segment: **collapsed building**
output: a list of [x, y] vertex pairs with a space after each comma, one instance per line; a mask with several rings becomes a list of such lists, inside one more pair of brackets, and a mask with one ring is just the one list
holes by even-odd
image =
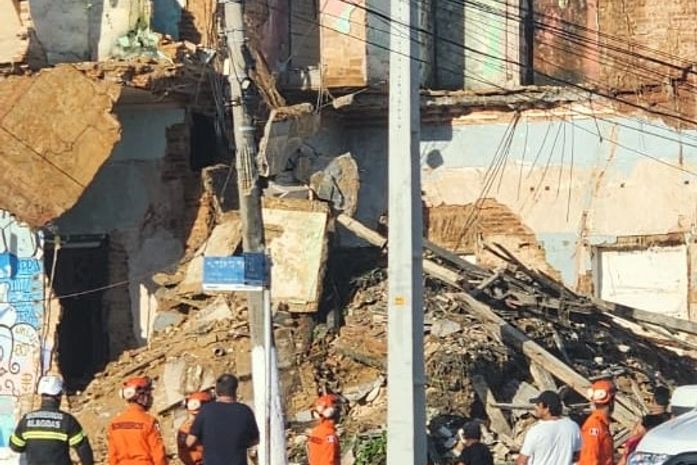
[[[98, 388], [105, 377], [152, 368], [148, 346], [156, 341], [153, 334], [205, 309], [199, 268], [202, 255], [232, 255], [239, 245], [239, 222], [226, 121], [223, 60], [217, 43], [215, 1], [94, 3], [4, 0], [0, 5], [4, 27], [0, 34], [0, 178], [6, 187], [1, 195], [0, 308], [6, 350], [0, 380], [0, 438], [8, 438], [18, 414], [30, 408], [37, 375], [48, 369], [60, 370], [72, 390], [108, 396]], [[697, 12], [689, 1], [673, 0], [656, 7], [639, 1], [557, 2], [538, 0], [519, 7], [501, 0], [421, 1], [422, 168], [426, 238], [477, 266], [497, 268], [506, 263], [487, 246], [499, 242], [524, 262], [575, 291], [668, 317], [696, 319], [694, 231], [697, 221], [691, 199], [695, 194], [694, 66], [687, 60], [697, 46], [689, 27], [674, 27], [673, 21], [693, 22]], [[386, 214], [387, 80], [390, 26], [384, 3], [370, 0], [247, 1], [250, 41], [258, 65], [254, 78], [265, 106], [261, 112], [259, 169], [267, 180], [264, 218], [275, 268], [274, 302], [294, 328], [275, 337], [290, 349], [281, 365], [293, 372], [284, 384], [292, 415], [304, 413], [303, 400], [318, 388], [315, 367], [294, 360], [311, 349], [312, 319], [341, 322], [346, 301], [327, 304], [326, 264], [339, 249], [364, 249], [369, 243], [333, 219], [340, 211], [378, 232], [384, 230]], [[353, 387], [370, 385], [371, 398], [384, 396], [380, 368], [360, 354], [364, 366], [354, 360], [337, 371], [348, 378], [356, 370]], [[201, 371], [163, 401], [168, 412], [185, 391], [205, 386], [210, 380]], [[238, 333], [223, 323], [214, 339], [201, 346], [200, 360]], [[226, 365], [244, 374], [244, 356], [234, 355], [235, 362]], [[363, 318], [380, 320], [378, 308]], [[226, 302], [232, 314], [244, 306]], [[173, 371], [194, 368], [195, 361]]]

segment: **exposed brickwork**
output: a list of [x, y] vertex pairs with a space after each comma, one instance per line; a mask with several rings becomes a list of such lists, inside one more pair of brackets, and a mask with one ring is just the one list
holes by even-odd
[[666, 76], [677, 78], [683, 73], [679, 70], [660, 62], [668, 62], [681, 65], [693, 62], [697, 51], [697, 3], [693, 0], [668, 0], [659, 2], [650, 0], [569, 0], [563, 3], [556, 0], [534, 0], [535, 19], [534, 48], [534, 64], [536, 72], [535, 83], [562, 84], [544, 75], [550, 75], [563, 81], [580, 82], [616, 89], [635, 89], [641, 85], [654, 84], [665, 84], [668, 80]]
[[559, 272], [551, 267], [546, 260], [544, 250], [538, 242], [532, 230], [522, 222], [520, 218], [506, 206], [492, 199], [485, 199], [478, 208], [479, 212], [473, 216], [473, 205], [449, 205], [426, 208], [424, 212], [424, 219], [427, 238], [440, 245], [461, 255], [474, 254], [479, 264], [495, 267], [503, 265], [501, 260], [484, 250], [484, 243], [500, 243], [527, 264], [558, 278], [560, 277]]
[[[323, 12], [320, 16], [321, 32], [321, 49], [323, 80], [323, 84], [328, 87], [361, 87], [367, 85], [367, 57], [366, 38], [367, 31], [365, 10], [347, 4], [338, 0], [327, 0]], [[365, 7], [365, 1], [354, 2]]]

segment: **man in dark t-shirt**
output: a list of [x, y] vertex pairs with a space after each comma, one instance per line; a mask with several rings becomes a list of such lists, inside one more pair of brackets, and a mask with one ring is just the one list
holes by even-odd
[[466, 423], [459, 433], [460, 440], [464, 443], [465, 447], [461, 453], [457, 461], [457, 465], [493, 465], [493, 457], [487, 446], [480, 442], [481, 434], [480, 425], [474, 422]]
[[259, 433], [253, 412], [250, 408], [236, 400], [238, 381], [236, 377], [230, 374], [223, 374], [216, 382], [216, 401], [204, 405], [195, 420], [186, 441], [187, 447], [192, 447], [199, 441], [203, 446], [203, 462], [207, 465], [247, 465], [247, 449], [257, 444], [259, 440]]

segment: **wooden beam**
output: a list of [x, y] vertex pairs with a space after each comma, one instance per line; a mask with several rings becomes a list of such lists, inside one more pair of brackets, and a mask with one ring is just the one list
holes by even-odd
[[[591, 386], [590, 381], [585, 378], [538, 344], [531, 340], [523, 333], [500, 317], [487, 305], [478, 301], [466, 293], [448, 294], [466, 304], [473, 314], [482, 320], [490, 323], [495, 329], [503, 342], [521, 352], [532, 361], [539, 364], [564, 383], [568, 385], [585, 398], [588, 398], [588, 391]], [[631, 429], [640, 418], [626, 406], [631, 404], [622, 395], [618, 394], [613, 416], [620, 424]]]
[[626, 319], [654, 324], [666, 328], [676, 331], [697, 335], [697, 323], [690, 321], [630, 307], [605, 301], [598, 298], [592, 298], [592, 302], [601, 310]]
[[365, 240], [369, 243], [380, 248], [384, 248], [387, 243], [387, 239], [375, 231], [369, 228], [360, 222], [345, 214], [341, 214], [337, 216], [337, 221], [358, 237]]

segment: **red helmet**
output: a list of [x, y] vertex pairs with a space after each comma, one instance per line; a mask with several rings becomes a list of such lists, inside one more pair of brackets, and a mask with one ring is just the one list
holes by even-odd
[[152, 380], [148, 377], [134, 377], [125, 381], [121, 390], [120, 393], [123, 398], [127, 400], [131, 400], [135, 399], [138, 395], [152, 391]]
[[212, 398], [211, 394], [207, 391], [198, 391], [200, 392], [195, 392], [189, 395], [186, 400], [186, 407], [188, 411], [195, 412], [199, 410], [203, 404], [210, 402]]
[[610, 403], [613, 399], [615, 394], [615, 387], [613, 383], [609, 380], [599, 380], [594, 382], [588, 392], [588, 397], [592, 403], [603, 405]]
[[321, 416], [325, 418], [329, 418], [333, 417], [336, 412], [336, 408], [338, 401], [337, 397], [331, 394], [326, 394], [321, 396], [315, 401], [314, 408]]

